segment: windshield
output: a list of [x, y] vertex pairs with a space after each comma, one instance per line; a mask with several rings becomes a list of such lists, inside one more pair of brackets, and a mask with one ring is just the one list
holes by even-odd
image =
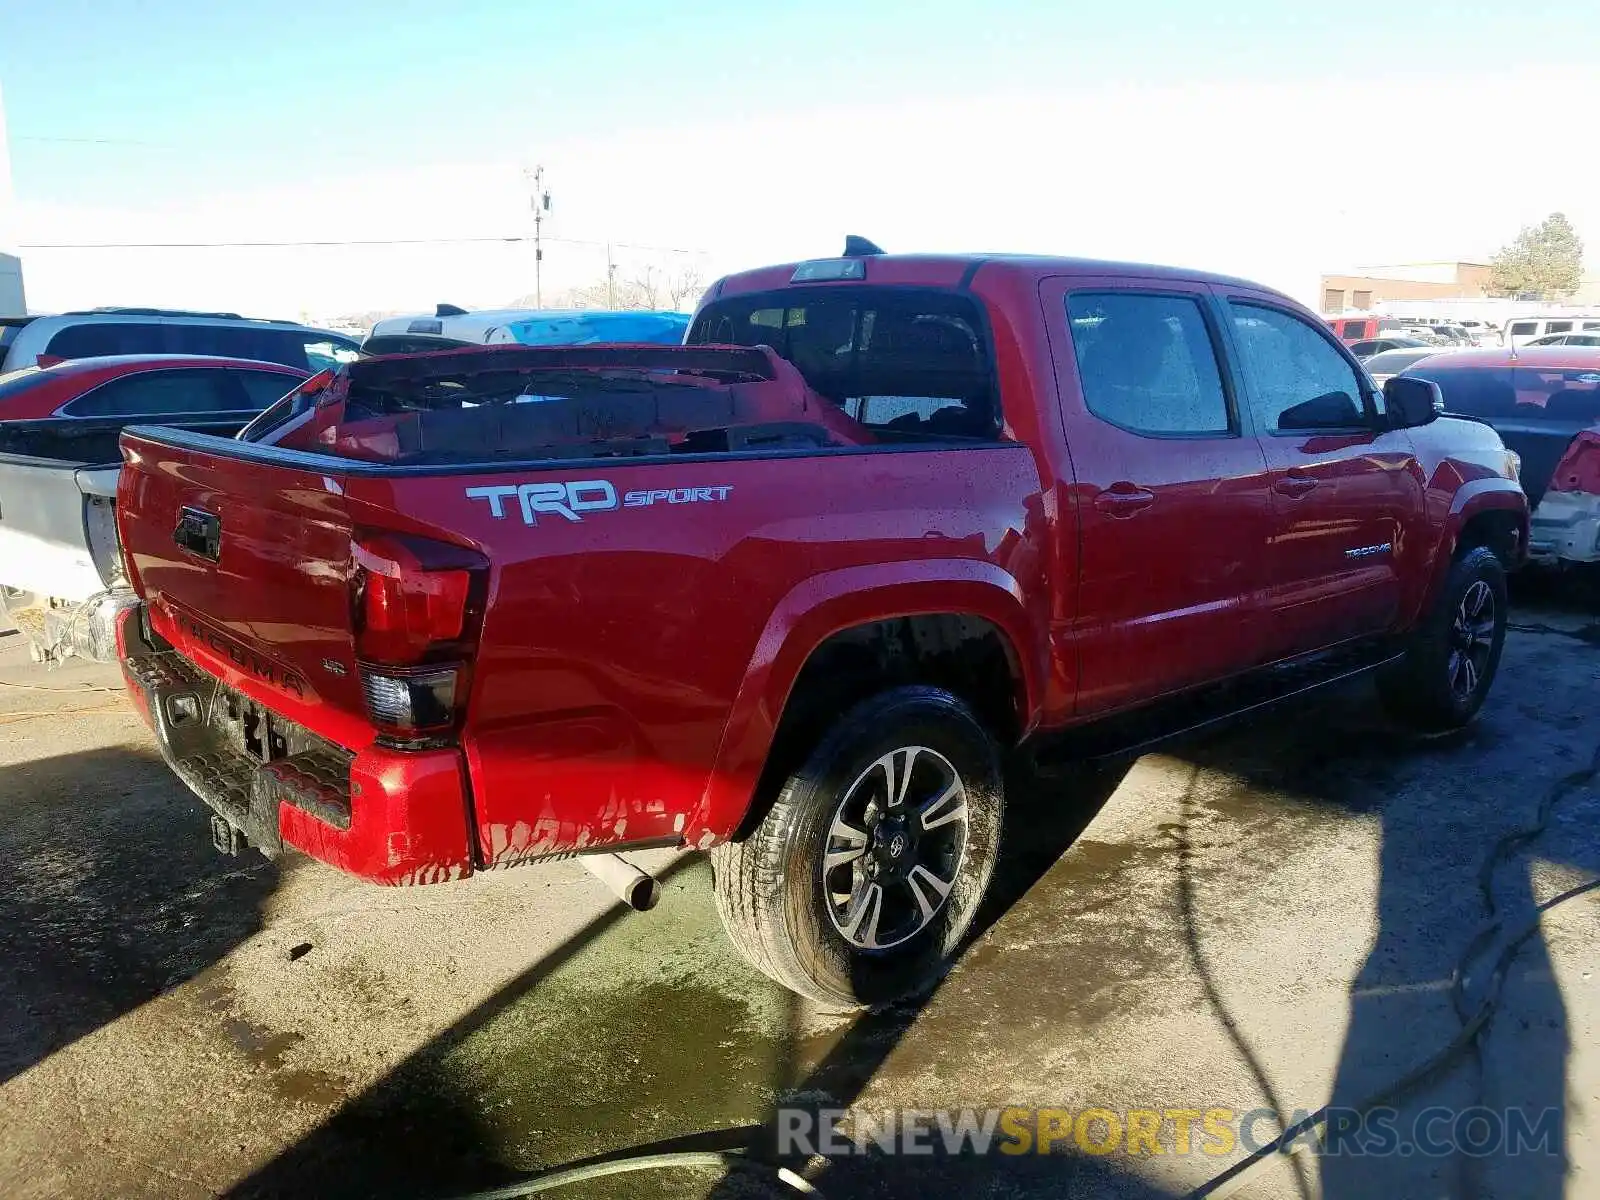
[[969, 440], [996, 436], [1000, 423], [987, 330], [976, 303], [968, 296], [942, 290], [850, 286], [834, 288], [799, 288], [728, 299], [708, 305], [695, 320], [688, 342], [771, 347], [796, 365], [808, 385], [885, 440]]

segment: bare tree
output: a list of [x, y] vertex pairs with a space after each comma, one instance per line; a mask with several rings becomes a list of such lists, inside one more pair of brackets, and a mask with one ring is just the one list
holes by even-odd
[[705, 286], [702, 274], [698, 267], [692, 265], [668, 275], [664, 286], [670, 307], [676, 310], [682, 310], [702, 292]]
[[618, 308], [638, 308], [654, 310], [659, 308], [663, 281], [656, 267], [646, 264], [635, 275], [619, 292], [626, 293], [625, 301], [622, 295], [618, 296]]

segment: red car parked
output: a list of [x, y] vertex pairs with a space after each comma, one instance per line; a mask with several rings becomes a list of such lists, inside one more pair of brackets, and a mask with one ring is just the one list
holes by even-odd
[[116, 438], [129, 422], [175, 423], [228, 435], [308, 377], [304, 369], [246, 359], [169, 355], [138, 355], [73, 360], [42, 368], [33, 365], [0, 375], [0, 609], [25, 636], [36, 659], [56, 659], [73, 653], [101, 659], [114, 652], [113, 622], [119, 605], [128, 598], [110, 509], [121, 459]]
[[309, 376], [307, 371], [279, 364], [245, 359], [177, 355], [133, 355], [72, 360], [45, 367], [28, 367], [0, 376], [0, 421], [35, 420], [57, 417], [78, 418], [126, 417], [156, 421], [173, 416], [260, 411]]
[[850, 255], [725, 277], [704, 297], [684, 347], [485, 348], [361, 361], [314, 379], [234, 441], [162, 428], [126, 430], [118, 515], [130, 576], [144, 603], [121, 622], [125, 677], [171, 765], [211, 808], [218, 846], [292, 847], [386, 884], [426, 882], [544, 858], [664, 845], [712, 848], [719, 906], [732, 938], [756, 966], [787, 986], [832, 1004], [872, 1004], [928, 985], [962, 942], [994, 869], [1005, 806], [1001, 762], [1017, 746], [1127, 747], [1176, 720], [1375, 670], [1391, 710], [1426, 729], [1459, 727], [1482, 705], [1498, 663], [1506, 621], [1505, 573], [1526, 553], [1527, 505], [1503, 442], [1484, 424], [1438, 418], [1436, 386], [1395, 379], [1380, 393], [1322, 320], [1281, 294], [1236, 279], [1125, 264], [1028, 257], [881, 256]]

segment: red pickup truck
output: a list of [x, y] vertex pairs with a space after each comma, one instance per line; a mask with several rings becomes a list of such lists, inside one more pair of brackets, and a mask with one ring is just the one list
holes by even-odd
[[176, 772], [212, 809], [220, 845], [289, 846], [379, 883], [423, 883], [539, 859], [667, 845], [711, 849], [718, 902], [731, 936], [756, 965], [786, 986], [833, 1004], [872, 1004], [927, 986], [955, 952], [987, 887], [1001, 837], [1006, 752], [1159, 725], [1158, 715], [1231, 705], [1372, 669], [1395, 713], [1430, 730], [1464, 724], [1481, 706], [1498, 664], [1506, 618], [1505, 572], [1526, 554], [1528, 515], [1513, 456], [1486, 424], [1440, 417], [1434, 384], [1397, 378], [1379, 392], [1322, 321], [1281, 294], [1233, 278], [1064, 258], [854, 255], [730, 275], [709, 289], [681, 347], [481, 348], [369, 359], [314, 377], [233, 440], [167, 428], [128, 429], [117, 513], [130, 578], [143, 599], [120, 627], [126, 678]]

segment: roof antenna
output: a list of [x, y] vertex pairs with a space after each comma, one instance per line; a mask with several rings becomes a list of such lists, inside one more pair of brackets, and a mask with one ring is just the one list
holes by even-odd
[[435, 317], [439, 318], [452, 317], [468, 315], [467, 310], [448, 303], [440, 303], [436, 305]]
[[885, 254], [885, 251], [873, 242], [859, 235], [849, 234], [845, 240], [844, 257], [859, 257]]

